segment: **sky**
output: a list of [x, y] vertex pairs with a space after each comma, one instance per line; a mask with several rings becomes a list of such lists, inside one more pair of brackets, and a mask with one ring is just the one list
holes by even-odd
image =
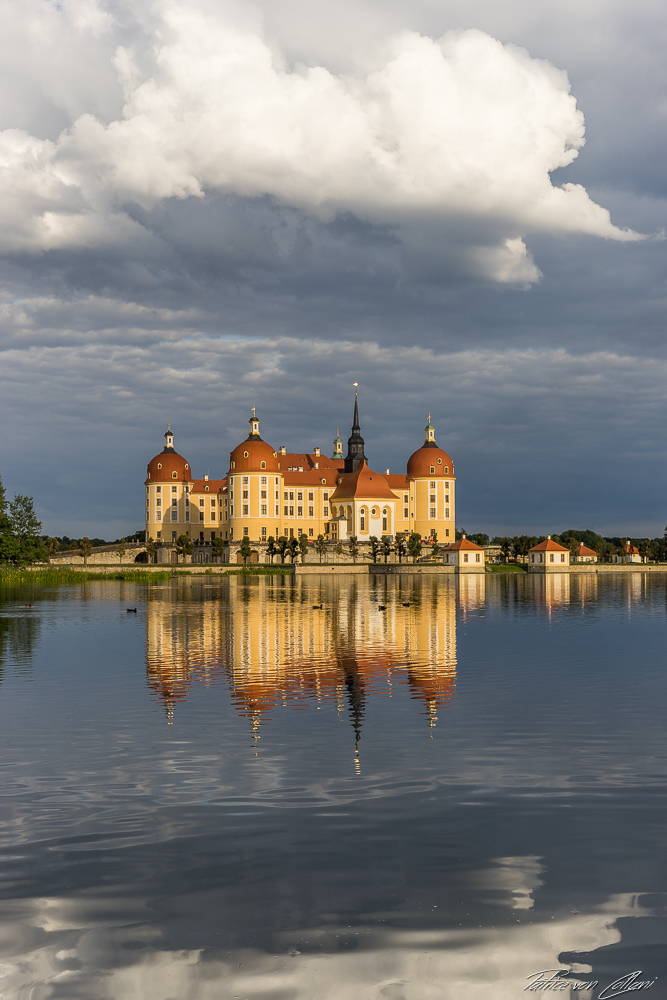
[[347, 440], [357, 381], [361, 422], [371, 467], [400, 473], [423, 438], [427, 414], [457, 470], [457, 526], [494, 535], [590, 527], [604, 534], [662, 535], [667, 519], [665, 298], [667, 199], [667, 13], [657, 1], [468, 0], [261, 0], [238, 3], [221, 0], [0, 0], [0, 416], [3, 426], [0, 472], [8, 491], [30, 494], [48, 534], [114, 538], [143, 527], [145, 465], [162, 447], [167, 420], [195, 475], [224, 476], [230, 450], [246, 435], [251, 406], [257, 406], [263, 439], [292, 451], [331, 450], [337, 427]]

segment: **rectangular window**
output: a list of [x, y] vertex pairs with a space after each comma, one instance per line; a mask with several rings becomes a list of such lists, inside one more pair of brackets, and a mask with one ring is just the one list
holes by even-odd
[[294, 507], [290, 505], [289, 508], [289, 516], [292, 517], [294, 516]]
[[431, 481], [430, 484], [430, 489], [433, 490], [435, 489], [436, 485], [435, 481]]
[[387, 532], [387, 517], [383, 517], [382, 522], [382, 528], [383, 532]]
[[234, 515], [234, 511], [233, 504], [230, 504], [229, 512], [230, 516], [232, 516]]
[[171, 513], [171, 520], [176, 522], [177, 518], [177, 510], [176, 508], [172, 508]]
[[445, 536], [448, 537], [449, 537], [449, 529], [446, 529], [445, 532]]
[[172, 498], [172, 507], [176, 507], [177, 505], [177, 498]]
[[244, 526], [243, 531], [244, 536], [248, 536], [248, 528]]
[[211, 497], [210, 504], [211, 502], [211, 506], [216, 506], [216, 499], [212, 498]]
[[216, 512], [212, 510], [210, 513], [210, 519], [211, 521], [215, 521], [216, 519]]
[[205, 499], [201, 498], [199, 500], [199, 506], [202, 507], [204, 506], [204, 500]]
[[162, 511], [158, 510], [156, 516], [156, 520], [161, 520], [161, 512]]
[[313, 506], [309, 506], [308, 509], [308, 515], [311, 519], [314, 515], [314, 508]]
[[249, 505], [245, 504], [243, 506], [243, 514], [244, 516], [248, 516], [248, 506]]
[[284, 508], [284, 516], [287, 518], [289, 509], [287, 505], [285, 505]]
[[329, 499], [329, 494], [328, 492], [324, 492], [323, 495], [323, 499], [324, 501], [328, 501]]
[[565, 553], [561, 554], [561, 562], [564, 563], [565, 561]]
[[297, 515], [298, 517], [302, 517], [303, 515], [303, 508], [302, 506], [298, 506], [297, 509]]
[[365, 518], [362, 516], [360, 519], [360, 531], [363, 532], [365, 531]]
[[436, 502], [436, 496], [435, 494], [431, 494], [430, 497], [430, 502], [431, 504], [435, 504]]
[[275, 516], [278, 517], [279, 515], [279, 504], [275, 504]]
[[156, 501], [157, 506], [160, 507], [161, 505], [161, 498], [158, 497]]
[[408, 503], [408, 495], [404, 495], [404, 504], [407, 505]]
[[297, 500], [303, 501], [303, 496], [302, 492], [298, 492], [297, 496]]
[[185, 512], [185, 520], [186, 522], [189, 521], [189, 507]]
[[267, 531], [266, 527], [262, 527], [261, 530], [261, 535], [262, 539], [266, 539], [267, 535]]
[[266, 476], [262, 476], [260, 482], [262, 486], [265, 486], [267, 482], [267, 478]]
[[308, 530], [309, 537], [313, 537], [314, 533], [314, 529], [310, 528]]
[[450, 513], [449, 508], [445, 508], [445, 519], [449, 519], [450, 515]]
[[313, 492], [309, 492], [308, 495], [308, 500], [313, 502], [314, 496]]
[[329, 515], [329, 509], [327, 505], [325, 505], [323, 509], [323, 515], [324, 517], [328, 517]]
[[435, 507], [431, 507], [430, 510], [430, 517], [432, 518], [436, 518], [436, 509]]
[[550, 555], [550, 562], [554, 562], [554, 555], [552, 552]]
[[261, 513], [262, 517], [267, 515], [267, 505], [262, 503], [261, 508]]
[[480, 553], [476, 553], [476, 562], [479, 563], [480, 561]]
[[248, 499], [248, 490], [243, 490], [243, 495], [242, 499], [244, 499], [244, 500]]
[[468, 561], [468, 554], [466, 553], [465, 552], [463, 556], [463, 560], [466, 564]]
[[248, 478], [249, 477], [245, 476], [243, 478], [243, 485], [247, 485], [248, 483]]
[[159, 495], [161, 492], [161, 487], [159, 486], [156, 487], [156, 491]]
[[288, 530], [286, 527], [284, 530], [284, 536], [288, 536]]
[[288, 492], [286, 491], [284, 491], [284, 500], [288, 500]]
[[403, 515], [405, 519], [408, 519], [409, 515], [409, 511], [407, 507], [405, 507], [404, 510], [404, 515]]
[[177, 493], [177, 486], [172, 486], [171, 491], [173, 493]]
[[291, 491], [289, 493], [289, 500], [292, 501], [294, 500], [294, 493], [295, 492]]
[[176, 540], [176, 536], [178, 534], [174, 531], [172, 531], [172, 540]]
[[264, 499], [264, 501], [267, 497], [267, 492], [266, 490], [262, 490], [261, 493], [261, 499]]

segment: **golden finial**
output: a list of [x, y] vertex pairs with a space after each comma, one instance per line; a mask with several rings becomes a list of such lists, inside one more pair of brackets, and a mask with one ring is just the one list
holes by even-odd
[[170, 421], [168, 421], [168, 432], [170, 432]]
[[253, 418], [255, 418], [256, 412], [256, 408], [254, 405], [252, 408]]

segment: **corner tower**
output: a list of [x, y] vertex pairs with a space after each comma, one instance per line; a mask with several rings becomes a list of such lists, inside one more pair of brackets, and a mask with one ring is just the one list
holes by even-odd
[[357, 394], [355, 391], [355, 400], [353, 420], [352, 433], [348, 439], [348, 451], [345, 461], [345, 473], [354, 472], [362, 461], [367, 461], [364, 450], [365, 443], [361, 434], [359, 420]]

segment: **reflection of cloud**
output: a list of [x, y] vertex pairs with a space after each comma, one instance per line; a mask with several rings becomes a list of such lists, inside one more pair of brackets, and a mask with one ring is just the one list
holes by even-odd
[[[324, 930], [308, 929], [278, 934], [274, 954], [252, 949], [226, 949], [223, 955], [199, 948], [164, 949], [157, 929], [146, 923], [139, 905], [115, 903], [104, 897], [83, 900], [45, 899], [16, 904], [11, 925], [1, 929], [9, 935], [1, 981], [7, 996], [51, 996], [64, 990], [88, 1000], [172, 1000], [175, 996], [196, 1000], [229, 1000], [244, 996], [288, 996], [296, 1000], [312, 1000], [315, 991], [324, 1000], [367, 998], [374, 1000], [459, 1000], [460, 996], [515, 998], [526, 984], [528, 976], [545, 969], [569, 968], [579, 979], [591, 970], [558, 961], [561, 953], [594, 951], [621, 942], [618, 918], [652, 916], [652, 910], [640, 906], [641, 894], [620, 894], [591, 911], [547, 921], [493, 927], [410, 930], [386, 930], [375, 925], [331, 926]], [[535, 861], [529, 858], [501, 859], [505, 868], [477, 872], [478, 883], [505, 890], [508, 902], [525, 894], [534, 880]], [[342, 937], [356, 945], [350, 950], [336, 951]], [[318, 950], [299, 954], [298, 943], [305, 941]]]
[[[211, 684], [226, 673], [235, 706], [257, 726], [279, 705], [301, 708], [334, 702], [341, 711], [346, 704], [357, 739], [361, 731], [367, 697], [407, 685], [413, 698], [423, 703], [431, 726], [437, 723], [437, 711], [453, 698], [456, 667], [455, 581], [419, 580], [419, 584], [393, 576], [382, 584], [382, 597], [378, 598], [370, 581], [296, 578], [294, 582], [278, 577], [259, 577], [250, 584], [234, 576], [214, 590], [216, 595], [225, 594], [225, 605], [205, 591], [203, 600], [191, 600], [182, 594], [174, 601], [163, 592], [153, 594], [146, 611], [148, 685], [159, 697], [171, 719], [176, 702], [188, 699], [192, 683]], [[476, 585], [473, 601], [483, 600], [483, 589]], [[387, 612], [376, 611], [380, 599], [387, 605]], [[321, 611], [312, 608], [322, 601], [326, 607]]]

